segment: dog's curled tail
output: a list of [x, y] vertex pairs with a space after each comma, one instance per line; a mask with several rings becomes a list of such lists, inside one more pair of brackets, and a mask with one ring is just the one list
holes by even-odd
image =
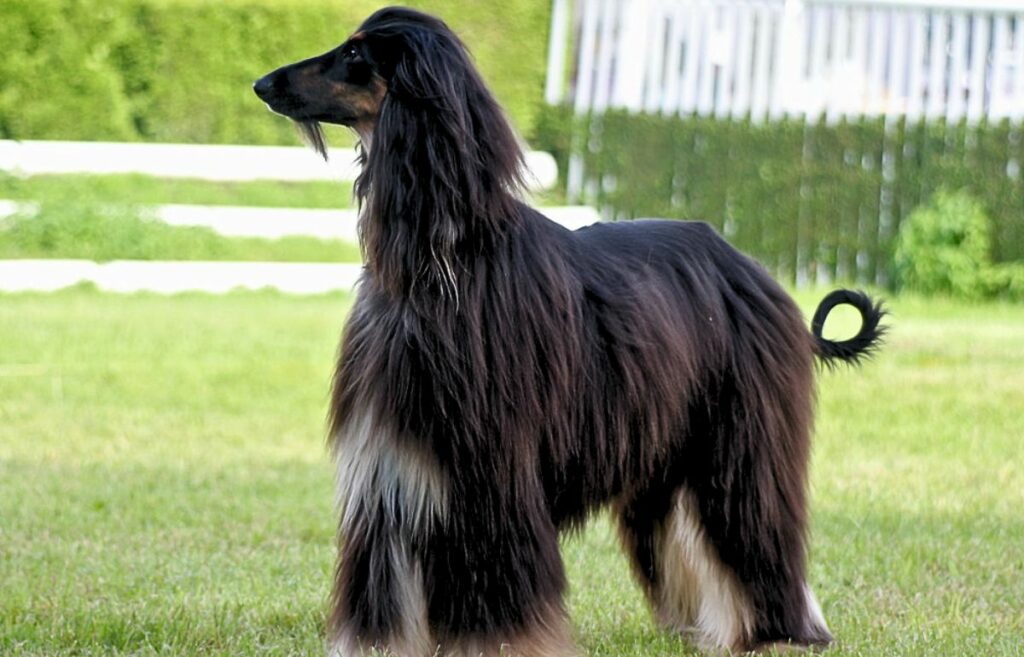
[[[880, 303], [874, 303], [864, 292], [841, 289], [830, 293], [819, 304], [812, 321], [812, 331], [815, 341], [816, 353], [826, 366], [834, 367], [839, 361], [856, 365], [864, 358], [870, 357], [880, 345], [886, 328], [880, 324], [886, 312]], [[854, 337], [841, 341], [835, 341], [824, 338], [822, 332], [825, 321], [832, 309], [840, 305], [850, 305], [857, 309], [862, 319], [861, 328]]]

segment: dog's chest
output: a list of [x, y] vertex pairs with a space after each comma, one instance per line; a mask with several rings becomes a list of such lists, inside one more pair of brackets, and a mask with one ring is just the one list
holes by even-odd
[[336, 439], [337, 493], [339, 505], [343, 510], [341, 529], [348, 532], [358, 522], [382, 523], [404, 526], [415, 532], [430, 526], [433, 520], [443, 520], [447, 508], [448, 486], [436, 460], [409, 440], [403, 440], [387, 417], [380, 417], [371, 406], [356, 413], [343, 424]]

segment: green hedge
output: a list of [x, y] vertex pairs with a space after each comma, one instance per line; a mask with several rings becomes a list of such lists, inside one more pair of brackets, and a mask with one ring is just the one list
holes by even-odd
[[715, 225], [737, 247], [753, 255], [786, 279], [800, 283], [840, 280], [891, 285], [895, 243], [902, 221], [940, 189], [965, 190], [981, 201], [993, 222], [993, 259], [998, 262], [1024, 259], [1024, 152], [1021, 126], [1005, 123], [974, 126], [866, 120], [832, 125], [794, 121], [767, 124], [688, 117], [665, 117], [614, 111], [598, 116], [576, 117], [565, 107], [546, 108], [537, 120], [534, 146], [554, 153], [563, 172], [574, 155], [582, 165], [583, 181], [578, 190], [569, 190], [569, 198], [598, 205], [608, 218], [660, 217], [701, 218]]
[[[0, 138], [279, 144], [298, 141], [287, 121], [272, 118], [251, 92], [251, 81], [273, 68], [324, 51], [338, 44], [373, 10], [388, 3], [363, 0], [233, 0], [213, 3], [196, 0], [4, 0], [0, 5]], [[488, 81], [521, 129], [529, 131], [542, 95], [549, 8], [547, 0], [435, 0], [405, 3], [441, 15], [467, 41]]]

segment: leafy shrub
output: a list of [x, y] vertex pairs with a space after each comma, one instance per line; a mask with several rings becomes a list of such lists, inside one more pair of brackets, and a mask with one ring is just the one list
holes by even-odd
[[914, 211], [902, 225], [895, 253], [896, 271], [900, 284], [908, 289], [927, 294], [943, 293], [966, 298], [978, 298], [986, 294], [986, 272], [991, 268], [990, 251], [990, 222], [983, 206], [966, 192], [939, 191], [929, 204]]
[[985, 283], [987, 291], [990, 295], [1019, 301], [1024, 299], [1024, 263], [1006, 263], [993, 265], [985, 274]]
[[991, 222], [982, 203], [964, 191], [951, 192], [943, 190], [937, 193], [930, 202], [914, 211], [902, 225], [895, 253], [895, 265], [899, 284], [906, 289], [925, 294], [943, 294], [970, 299], [997, 296], [1024, 299], [1024, 266], [1015, 263], [993, 264], [991, 257]]

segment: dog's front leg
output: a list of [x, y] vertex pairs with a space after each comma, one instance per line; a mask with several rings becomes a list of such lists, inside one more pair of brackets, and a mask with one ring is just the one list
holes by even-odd
[[377, 513], [363, 514], [357, 511], [343, 534], [335, 580], [332, 621], [333, 639], [330, 657], [368, 657], [375, 652], [396, 657], [432, 657], [438, 653], [437, 643], [429, 629], [422, 569], [412, 547], [413, 537], [384, 513], [383, 507]]
[[444, 657], [574, 657], [577, 653], [571, 639], [562, 599], [565, 583], [556, 530], [543, 504], [538, 500], [514, 499], [504, 491], [495, 491], [492, 483], [489, 490], [480, 489], [453, 496], [451, 512], [444, 526], [427, 538], [421, 554], [422, 574], [431, 631]]
[[[556, 532], [539, 482], [530, 483], [529, 469], [513, 463], [482, 463], [487, 456], [496, 460], [509, 452], [465, 453], [455, 462], [443, 463], [436, 452], [367, 415], [355, 416], [341, 428], [337, 450], [339, 495], [343, 510], [330, 627], [332, 657], [369, 657], [374, 651], [394, 657], [573, 657], [576, 653], [569, 636], [562, 599], [565, 581]], [[521, 480], [503, 481], [494, 473], [521, 470]]]
[[343, 538], [335, 582], [332, 657], [576, 657], [563, 605], [564, 576], [554, 529], [548, 522], [535, 527], [516, 510], [496, 516], [477, 507], [475, 514], [459, 509], [460, 518], [417, 535], [394, 523], [363, 523], [371, 518], [387, 518], [381, 513], [353, 520]]
[[331, 657], [368, 657], [374, 650], [397, 657], [435, 657], [438, 645], [428, 626], [422, 567], [418, 552], [424, 541], [445, 520], [449, 486], [435, 459], [411, 441], [401, 439], [389, 424], [380, 421], [371, 410], [351, 417], [340, 429], [337, 443], [338, 495], [342, 513], [339, 529], [339, 547], [330, 620]]

